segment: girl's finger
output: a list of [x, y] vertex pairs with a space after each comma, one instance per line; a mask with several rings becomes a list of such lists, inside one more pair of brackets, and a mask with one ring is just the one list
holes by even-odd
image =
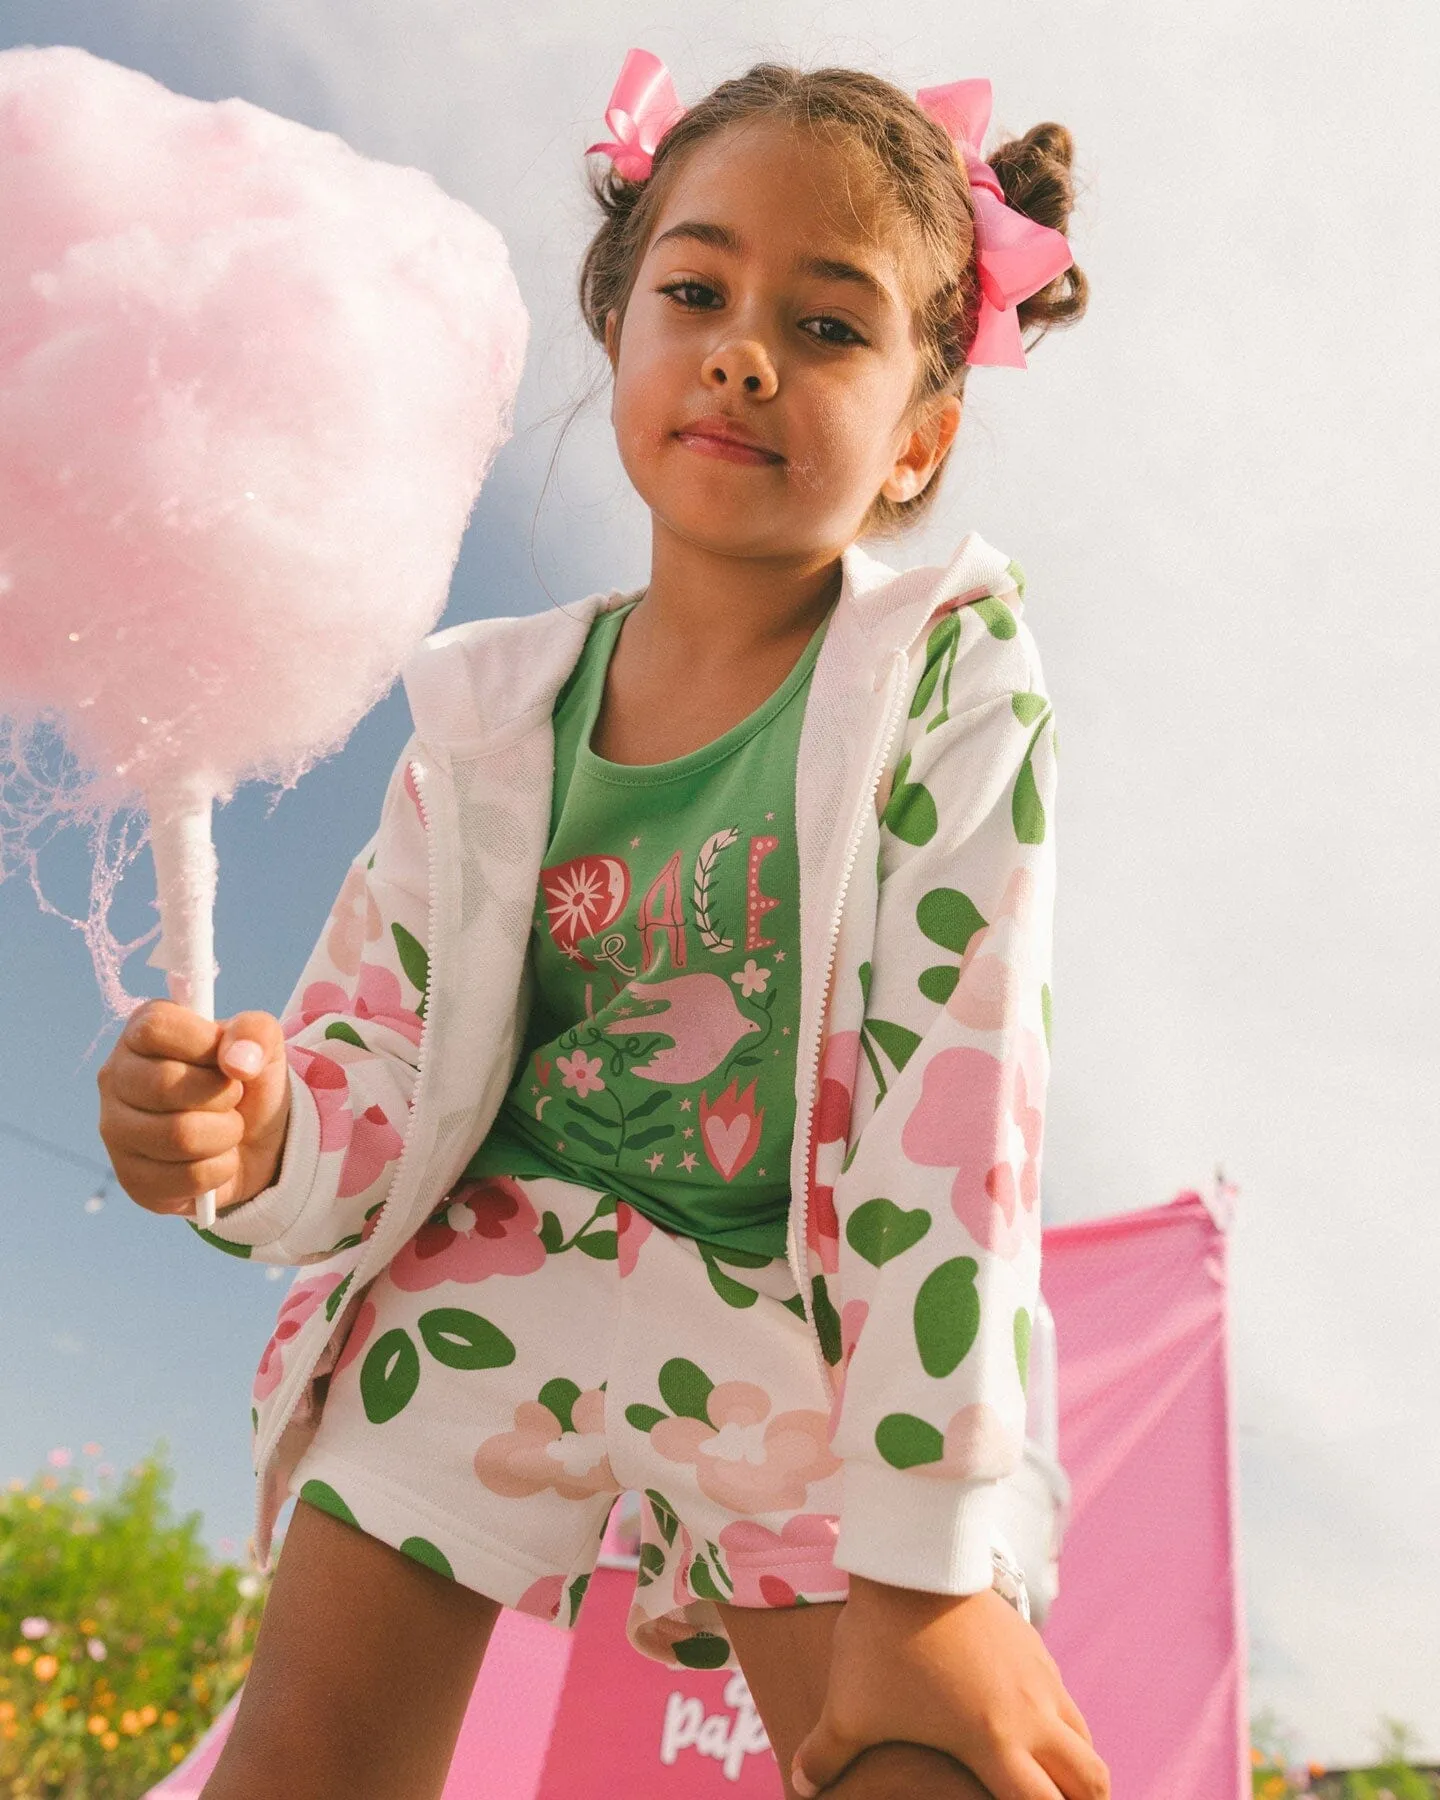
[[1048, 1776], [1052, 1778], [1064, 1800], [1110, 1800], [1110, 1779], [1108, 1767], [1094, 1749], [1088, 1738], [1062, 1727], [1062, 1733], [1040, 1757]]

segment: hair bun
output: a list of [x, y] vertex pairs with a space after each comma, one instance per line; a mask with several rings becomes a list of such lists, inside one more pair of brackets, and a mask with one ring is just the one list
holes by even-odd
[[[1068, 236], [1068, 224], [1075, 207], [1074, 141], [1070, 130], [1062, 123], [1047, 120], [1032, 127], [1023, 136], [1009, 139], [987, 153], [985, 158], [999, 179], [1006, 205], [1034, 221]], [[1016, 306], [1017, 321], [1023, 330], [1035, 325], [1045, 328], [1074, 321], [1084, 313], [1088, 298], [1088, 283], [1082, 270], [1073, 264], [1052, 281]]]

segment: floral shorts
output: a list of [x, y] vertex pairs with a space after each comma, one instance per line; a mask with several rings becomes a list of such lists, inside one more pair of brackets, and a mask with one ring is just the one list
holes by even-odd
[[715, 1248], [669, 1232], [612, 1195], [561, 1179], [493, 1177], [460, 1182], [366, 1292], [332, 1372], [317, 1431], [290, 1477], [289, 1491], [502, 1604], [573, 1629], [614, 1501], [626, 1490], [642, 1494], [640, 1554], [627, 1634], [640, 1652], [671, 1667], [738, 1668], [715, 1601], [760, 1608], [844, 1600], [849, 1578], [830, 1560], [839, 1529], [840, 1465], [828, 1448], [830, 1400], [786, 1258]]

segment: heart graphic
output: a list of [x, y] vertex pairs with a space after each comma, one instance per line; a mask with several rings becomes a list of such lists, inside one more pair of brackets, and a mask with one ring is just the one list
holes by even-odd
[[580, 966], [592, 969], [596, 966], [576, 948], [579, 940], [596, 934], [614, 922], [624, 908], [630, 889], [629, 867], [619, 858], [583, 855], [541, 870], [541, 883], [550, 931], [557, 948]]
[[907, 1250], [925, 1236], [932, 1224], [931, 1214], [923, 1208], [905, 1211], [887, 1198], [877, 1198], [865, 1202], [850, 1215], [846, 1225], [846, 1238], [853, 1250], [877, 1268]]
[[713, 1114], [704, 1121], [705, 1140], [711, 1159], [727, 1182], [737, 1170], [750, 1133], [751, 1120], [742, 1114], [725, 1123]]

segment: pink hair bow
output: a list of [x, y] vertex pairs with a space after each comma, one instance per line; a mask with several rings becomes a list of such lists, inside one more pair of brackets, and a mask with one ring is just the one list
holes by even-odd
[[916, 103], [945, 128], [962, 152], [970, 182], [975, 213], [978, 269], [982, 294], [977, 330], [966, 363], [1027, 368], [1015, 307], [1073, 264], [1073, 255], [1066, 235], [1032, 220], [1006, 205], [995, 170], [981, 158], [980, 147], [991, 116], [992, 88], [988, 78], [974, 78], [916, 91]]
[[656, 147], [668, 130], [687, 110], [679, 104], [670, 74], [661, 60], [644, 49], [630, 48], [610, 97], [604, 120], [618, 141], [595, 143], [585, 152], [604, 151], [610, 155], [620, 176], [635, 182], [649, 177]]

